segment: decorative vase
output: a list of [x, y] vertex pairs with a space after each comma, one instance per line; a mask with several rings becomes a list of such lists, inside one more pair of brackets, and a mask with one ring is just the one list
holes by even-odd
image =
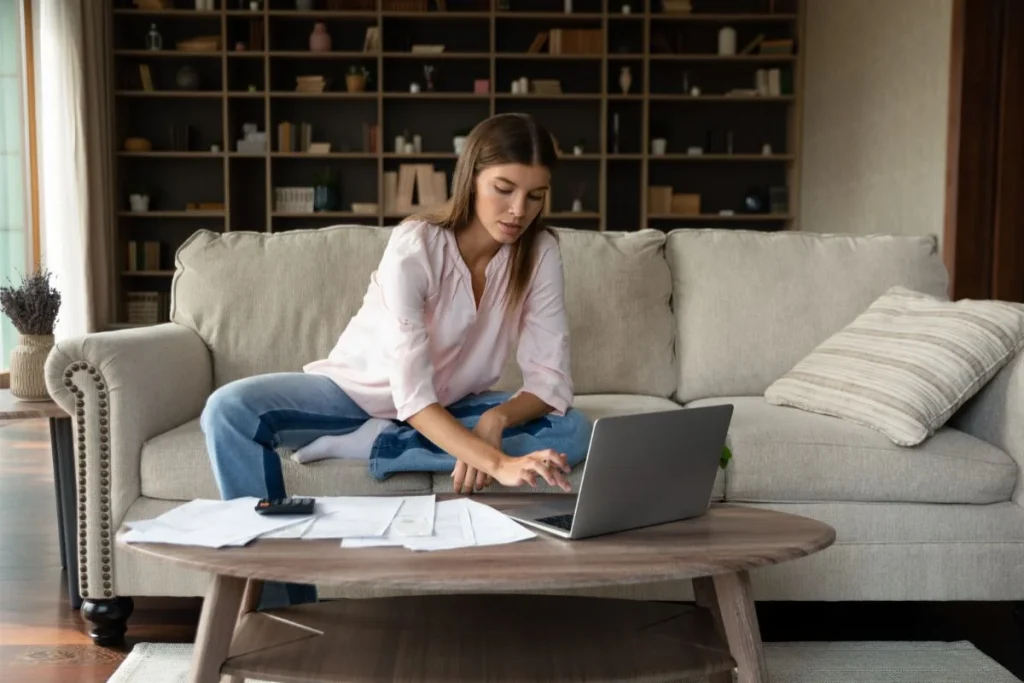
[[454, 151], [457, 155], [461, 155], [464, 150], [467, 140], [467, 136], [455, 136], [453, 139], [453, 143]]
[[54, 344], [54, 335], [21, 335], [19, 343], [12, 351], [10, 359], [10, 390], [12, 395], [21, 400], [28, 401], [45, 401], [50, 399], [45, 382], [45, 364], [50, 351]]
[[338, 188], [324, 185], [319, 185], [314, 188], [314, 212], [334, 211], [338, 208], [339, 198], [339, 193]]
[[196, 71], [189, 65], [184, 65], [177, 70], [175, 77], [177, 87], [182, 90], [199, 90], [199, 77]]
[[631, 86], [632, 80], [631, 68], [628, 66], [622, 66], [620, 71], [619, 80], [619, 84], [623, 94], [627, 94], [629, 91]]
[[309, 49], [313, 52], [327, 52], [331, 51], [331, 37], [326, 28], [324, 22], [316, 22], [309, 38]]
[[724, 56], [735, 55], [736, 51], [736, 31], [731, 27], [727, 26], [720, 29], [718, 36], [718, 54]]
[[366, 75], [362, 73], [351, 74], [351, 73], [346, 75], [346, 87], [348, 92], [361, 92], [365, 91], [366, 85]]
[[132, 194], [129, 196], [131, 212], [147, 212], [149, 209], [149, 205], [150, 199], [148, 195], [142, 194]]

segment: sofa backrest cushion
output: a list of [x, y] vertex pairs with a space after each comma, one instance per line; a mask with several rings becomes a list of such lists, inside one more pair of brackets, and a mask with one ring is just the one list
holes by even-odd
[[947, 297], [948, 278], [934, 238], [926, 236], [895, 236], [776, 232], [718, 229], [673, 230], [667, 237], [667, 258], [673, 277], [673, 303], [677, 327], [678, 376], [675, 398], [683, 402], [706, 397], [758, 395], [823, 341], [852, 321], [890, 287], [901, 286], [939, 297]]
[[[249, 375], [280, 371], [298, 371], [306, 363], [327, 355], [351, 317], [357, 312], [390, 236], [391, 228], [345, 225], [312, 230], [297, 230], [279, 233], [198, 231], [177, 251], [171, 314], [173, 321], [195, 330], [211, 350], [215, 387]], [[570, 320], [573, 377], [576, 393], [638, 393], [668, 397], [675, 390], [674, 322], [670, 305], [672, 281], [664, 253], [665, 237], [662, 232], [608, 233], [558, 229], [565, 277], [566, 303]], [[522, 385], [512, 349], [499, 389], [515, 390]]]
[[300, 371], [304, 363], [326, 356], [349, 320], [360, 307], [372, 273], [381, 258], [391, 232], [390, 228], [359, 226], [334, 226], [321, 229], [297, 230], [279, 233], [198, 231], [177, 250], [171, 313], [171, 320], [195, 330], [211, 350], [215, 387], [251, 375], [280, 371]]
[[[576, 394], [620, 393], [670, 397], [675, 388], [674, 323], [671, 307], [671, 277], [664, 251], [665, 235], [661, 231], [607, 232], [557, 228], [565, 282], [565, 297], [570, 326], [570, 346], [572, 374]], [[514, 392], [522, 383], [513, 349], [501, 379], [495, 388]]]

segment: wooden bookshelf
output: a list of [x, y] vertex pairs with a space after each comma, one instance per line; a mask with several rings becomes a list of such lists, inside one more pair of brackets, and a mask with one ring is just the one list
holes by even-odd
[[[314, 0], [312, 11], [298, 10], [296, 0], [261, 0], [256, 11], [240, 0], [215, 0], [216, 10], [194, 10], [195, 0], [165, 0], [166, 9], [140, 10], [129, 0], [114, 0], [113, 18], [118, 187], [117, 253], [126, 255], [128, 242], [160, 241], [161, 262], [142, 271], [127, 268], [127, 256], [117, 263], [122, 314], [127, 291], [169, 291], [174, 251], [197, 229], [275, 232], [339, 224], [392, 225], [405, 215], [385, 205], [385, 177], [403, 164], [430, 164], [450, 182], [456, 161], [453, 134], [497, 112], [526, 111], [538, 117], [559, 141], [560, 153], [548, 214], [551, 223], [579, 229], [612, 230], [714, 226], [764, 230], [796, 228], [799, 189], [803, 18], [799, 0], [693, 0], [690, 14], [661, 12], [661, 0], [572, 0], [572, 13], [562, 12], [563, 0], [427, 0], [427, 11], [393, 11], [394, 0]], [[276, 205], [277, 187], [310, 187], [325, 168], [338, 177], [339, 202], [328, 210], [311, 211]], [[550, 36], [540, 52], [528, 51], [539, 33], [562, 28], [562, 53], [572, 42], [564, 31], [599, 30], [602, 45], [591, 54], [549, 54]], [[790, 54], [717, 54], [719, 29], [734, 28], [738, 53], [756, 37], [793, 40]], [[671, 213], [649, 204], [649, 185], [702, 196], [698, 213]], [[281, 149], [277, 126], [290, 120], [301, 142], [301, 123], [311, 124], [313, 142], [330, 142], [328, 152]], [[513, 80], [558, 79], [561, 93], [512, 93]], [[756, 89], [757, 70], [779, 69], [781, 89], [771, 94], [732, 91]], [[323, 22], [333, 41], [329, 52], [311, 52], [308, 39], [315, 22]], [[348, 92], [345, 77], [351, 66], [365, 67], [372, 76], [365, 91]], [[238, 150], [245, 123], [267, 136], [264, 148]], [[407, 131], [422, 138], [420, 154], [395, 149], [395, 137]], [[329, 79], [323, 92], [296, 91], [297, 77], [314, 75]], [[196, 52], [175, 49], [179, 41], [214, 36], [219, 44]], [[129, 193], [151, 192], [149, 211], [132, 211]], [[153, 24], [162, 35], [162, 50], [146, 50], [146, 36]], [[763, 209], [750, 214], [744, 198], [753, 191], [763, 198]], [[630, 68], [633, 85], [623, 94], [618, 82], [621, 68]], [[127, 138], [145, 138], [151, 148], [134, 152], [125, 147]], [[368, 149], [363, 126], [378, 126], [377, 145]], [[442, 53], [412, 52], [415, 44], [444, 44]], [[364, 50], [367, 28], [378, 27], [379, 43]], [[435, 89], [426, 88], [423, 66], [435, 66]], [[664, 153], [655, 154], [651, 144], [656, 136], [668, 139]], [[582, 187], [582, 211], [572, 211], [574, 194]], [[143, 84], [142, 65], [148, 68], [149, 89]], [[353, 205], [373, 205], [374, 211], [353, 210]], [[684, 84], [701, 88], [697, 96], [684, 89]], [[771, 205], [769, 195], [788, 201]], [[582, 137], [582, 154], [573, 152]]]

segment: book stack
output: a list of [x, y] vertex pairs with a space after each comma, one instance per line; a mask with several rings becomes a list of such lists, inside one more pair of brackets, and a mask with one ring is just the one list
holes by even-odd
[[127, 320], [130, 324], [145, 325], [154, 325], [169, 320], [169, 312], [170, 294], [166, 292], [143, 292], [128, 292], [126, 296], [127, 310]]
[[323, 93], [328, 85], [328, 81], [323, 75], [307, 75], [296, 77], [296, 92]]

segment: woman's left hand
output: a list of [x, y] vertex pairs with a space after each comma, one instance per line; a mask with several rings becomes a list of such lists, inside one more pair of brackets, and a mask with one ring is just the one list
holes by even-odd
[[[471, 493], [475, 490], [481, 490], [493, 484], [493, 478], [488, 474], [466, 465], [463, 461], [458, 461], [452, 473], [453, 483], [453, 490], [457, 493]], [[503, 426], [493, 413], [483, 413], [473, 430], [474, 434], [491, 445], [500, 450], [502, 444]]]

